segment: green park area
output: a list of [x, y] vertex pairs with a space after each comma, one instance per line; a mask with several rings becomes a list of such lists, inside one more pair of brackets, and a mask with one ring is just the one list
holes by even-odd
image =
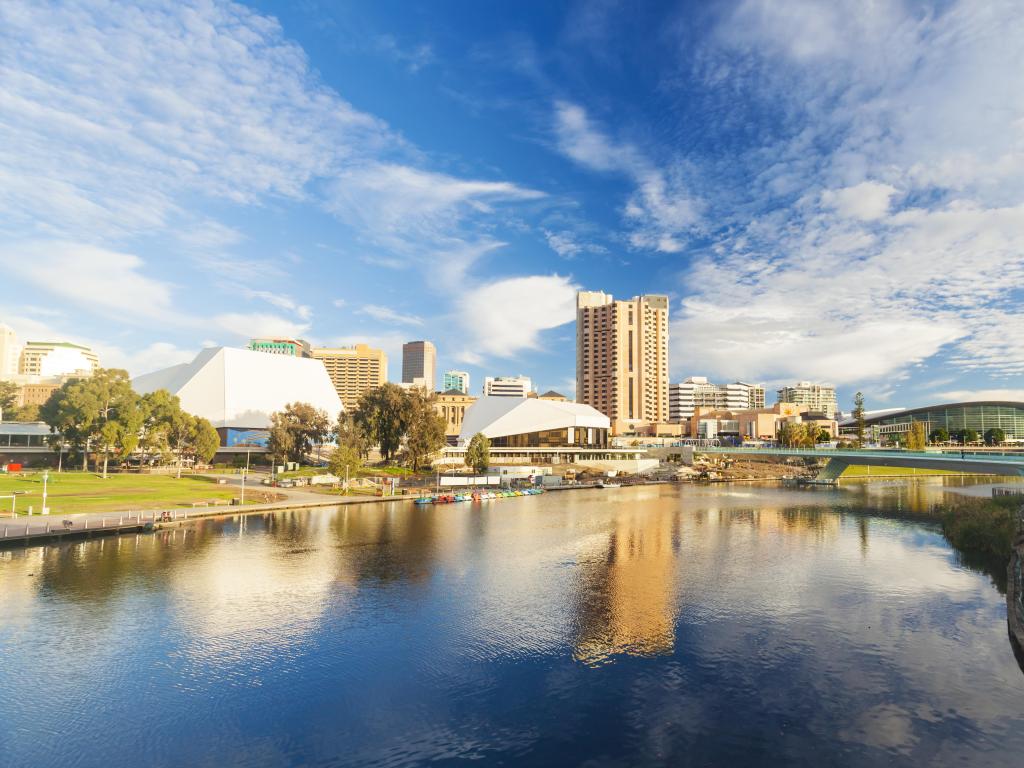
[[[122, 512], [157, 509], [190, 508], [196, 503], [226, 504], [239, 494], [239, 487], [230, 485], [220, 485], [211, 479], [187, 475], [179, 479], [165, 475], [115, 474], [105, 479], [94, 473], [72, 472], [57, 473], [50, 471], [47, 482], [47, 504], [52, 515], [92, 512]], [[16, 510], [19, 515], [26, 515], [30, 505], [38, 515], [42, 506], [43, 476], [39, 471], [8, 475], [0, 473], [0, 497], [16, 494]], [[251, 493], [247, 490], [247, 503], [262, 502], [263, 490], [254, 488]], [[11, 498], [0, 498], [0, 515], [9, 514], [11, 507]]]

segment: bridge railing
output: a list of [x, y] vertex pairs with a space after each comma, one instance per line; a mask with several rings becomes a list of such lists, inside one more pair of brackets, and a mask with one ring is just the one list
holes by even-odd
[[710, 446], [700, 449], [707, 452], [761, 454], [795, 456], [855, 458], [860, 457], [884, 457], [921, 458], [936, 460], [972, 460], [985, 461], [998, 460], [1024, 463], [1024, 454], [1005, 452], [964, 453], [952, 452], [866, 449], [842, 449], [776, 448], [738, 447], [719, 447]]

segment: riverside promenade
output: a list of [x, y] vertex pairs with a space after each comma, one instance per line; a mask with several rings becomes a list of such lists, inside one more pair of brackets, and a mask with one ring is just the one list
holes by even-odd
[[39, 515], [0, 518], [0, 548], [37, 545], [61, 540], [153, 530], [205, 518], [244, 515], [293, 509], [374, 503], [410, 502], [415, 498], [409, 495], [387, 496], [333, 496], [286, 488], [274, 488], [273, 491], [287, 497], [277, 501], [259, 504], [206, 506], [188, 509], [182, 507], [136, 511], [101, 512]]

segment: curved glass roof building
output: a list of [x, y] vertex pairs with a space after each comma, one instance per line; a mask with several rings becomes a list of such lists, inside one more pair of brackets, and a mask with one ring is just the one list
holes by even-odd
[[[907, 431], [913, 422], [924, 422], [926, 434], [943, 427], [951, 434], [968, 428], [982, 435], [991, 428], [1001, 428], [1008, 439], [1024, 440], [1024, 402], [1002, 401], [976, 401], [957, 403], [941, 404], [869, 416], [864, 420], [867, 425], [877, 427], [880, 434], [899, 434]], [[842, 426], [848, 426], [853, 423], [853, 419], [845, 419]]]

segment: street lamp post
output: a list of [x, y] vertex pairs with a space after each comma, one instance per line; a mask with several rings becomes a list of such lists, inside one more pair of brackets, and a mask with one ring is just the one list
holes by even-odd
[[49, 510], [47, 506], [47, 493], [48, 471], [44, 469], [43, 476], [42, 506], [42, 514], [49, 514]]

